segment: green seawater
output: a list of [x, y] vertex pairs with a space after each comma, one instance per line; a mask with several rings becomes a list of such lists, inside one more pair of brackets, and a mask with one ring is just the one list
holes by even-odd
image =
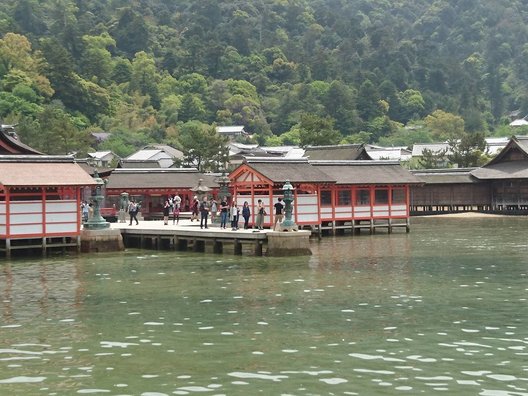
[[65, 395], [94, 394], [155, 396], [196, 394], [213, 395], [480, 395], [491, 396], [528, 395], [528, 217], [475, 219], [413, 218], [410, 233], [328, 237], [312, 241], [312, 257], [274, 258], [145, 250], [130, 250], [123, 253], [0, 260], [0, 395]]

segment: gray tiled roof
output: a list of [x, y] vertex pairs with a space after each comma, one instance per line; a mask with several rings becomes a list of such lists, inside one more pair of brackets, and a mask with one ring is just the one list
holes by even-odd
[[455, 168], [453, 169], [440, 169], [418, 170], [411, 170], [411, 173], [415, 176], [420, 180], [426, 184], [461, 184], [474, 183], [477, 181], [471, 176], [471, 172], [475, 169], [473, 168]]
[[281, 161], [275, 160], [261, 161], [247, 161], [247, 164], [255, 170], [276, 183], [283, 183], [287, 181], [294, 183], [306, 183], [321, 182], [343, 184], [418, 184], [423, 183], [397, 162], [393, 161], [323, 161], [285, 160]]
[[191, 188], [196, 186], [201, 178], [203, 180], [202, 185], [213, 188], [219, 187], [216, 181], [216, 176], [201, 173], [194, 169], [178, 169], [170, 168], [148, 169], [139, 169], [116, 169], [110, 176], [106, 187], [109, 189], [121, 189], [125, 190], [128, 188], [143, 189], [160, 188]]
[[330, 178], [327, 174], [312, 166], [305, 160], [296, 161], [292, 160], [288, 161], [272, 160], [261, 160], [253, 161], [248, 159], [247, 162], [252, 168], [266, 177], [276, 183], [283, 183], [287, 181], [294, 183], [325, 182], [334, 183], [335, 179]]
[[304, 156], [311, 160], [369, 160], [373, 159], [370, 157], [362, 144], [347, 144], [345, 145], [317, 146], [309, 146], [305, 147], [305, 152]]
[[528, 179], [528, 160], [521, 160], [517, 161], [513, 161], [501, 162], [485, 166], [485, 167], [475, 169], [471, 172], [472, 176], [482, 180], [501, 179]]
[[339, 161], [329, 162], [316, 162], [311, 162], [314, 167], [327, 174], [332, 178], [335, 179], [337, 184], [418, 184], [422, 183], [420, 180], [405, 169], [397, 162], [393, 161], [344, 161], [339, 164]]

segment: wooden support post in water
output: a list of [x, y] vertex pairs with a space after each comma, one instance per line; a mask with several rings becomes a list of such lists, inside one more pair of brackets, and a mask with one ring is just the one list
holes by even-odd
[[262, 256], [263, 254], [263, 245], [262, 241], [257, 240], [255, 243], [255, 256]]
[[242, 255], [242, 245], [236, 238], [234, 241], [234, 254], [237, 255]]
[[10, 239], [6, 239], [6, 258], [10, 258], [11, 256], [11, 241]]
[[200, 240], [196, 240], [195, 238], [193, 245], [193, 251], [196, 252], [204, 252], [205, 250], [205, 242]]
[[180, 251], [187, 251], [188, 249], [188, 241], [187, 239], [177, 238], [176, 241], [177, 249]]
[[223, 253], [223, 244], [221, 241], [215, 240], [213, 242], [213, 252], [216, 253], [220, 254]]
[[391, 234], [392, 232], [392, 220], [390, 217], [388, 220], [388, 233]]

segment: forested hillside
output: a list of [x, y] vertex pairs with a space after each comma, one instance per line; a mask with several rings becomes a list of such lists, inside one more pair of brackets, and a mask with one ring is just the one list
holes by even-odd
[[528, 13], [526, 1], [514, 0], [112, 0], [5, 0], [0, 3], [0, 118], [5, 123], [17, 123], [22, 140], [47, 153], [85, 152], [90, 149], [90, 132], [103, 130], [113, 134], [102, 146], [124, 156], [148, 142], [163, 142], [187, 150], [201, 138], [208, 139], [214, 125], [243, 125], [263, 144], [363, 142], [395, 144], [441, 140], [473, 134], [486, 135], [502, 133], [509, 113], [519, 109], [521, 116], [528, 114]]

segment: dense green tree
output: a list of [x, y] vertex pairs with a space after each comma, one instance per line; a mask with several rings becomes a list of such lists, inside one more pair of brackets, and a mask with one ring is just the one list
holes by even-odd
[[15, 6], [13, 12], [13, 17], [21, 31], [38, 35], [45, 33], [46, 29], [46, 26], [43, 20], [42, 13], [42, 9], [40, 8], [37, 0], [20, 0], [15, 3]]
[[137, 52], [148, 50], [149, 30], [144, 18], [129, 8], [125, 8], [119, 18], [118, 23], [112, 31], [112, 36], [115, 38], [118, 45], [118, 49], [131, 59]]
[[411, 120], [416, 120], [422, 118], [425, 107], [425, 102], [421, 94], [418, 90], [409, 89], [400, 93], [399, 97], [400, 115], [399, 119], [404, 123], [406, 123]]
[[88, 79], [96, 78], [98, 82], [106, 86], [110, 81], [114, 67], [114, 64], [110, 50], [114, 49], [116, 44], [115, 40], [106, 32], [96, 36], [91, 36], [87, 35], [83, 36], [84, 50], [82, 67], [84, 76]]
[[324, 118], [311, 114], [303, 114], [298, 127], [299, 133], [300, 145], [303, 147], [310, 145], [316, 146], [321, 145], [329, 145], [338, 144], [342, 138], [342, 135], [338, 131], [334, 129], [333, 120], [329, 117], [324, 117]]
[[381, 111], [379, 102], [381, 98], [378, 91], [374, 85], [370, 80], [365, 80], [361, 85], [359, 89], [357, 103], [357, 109], [359, 115], [363, 121], [368, 121], [372, 119], [381, 115]]
[[192, 121], [181, 125], [180, 130], [180, 141], [182, 145], [184, 154], [184, 164], [195, 167], [201, 171], [217, 171], [222, 167], [225, 155], [227, 145], [227, 141], [217, 133], [215, 125], [207, 125], [196, 121]]
[[[32, 147], [46, 154], [56, 154], [79, 153], [81, 156], [86, 154], [89, 148], [90, 138], [89, 134], [84, 130], [79, 129], [70, 115], [66, 113], [64, 107], [58, 103], [53, 103], [44, 107], [42, 111], [35, 118], [27, 117], [22, 118], [19, 127], [20, 134], [23, 141]], [[46, 130], [46, 134], [41, 132]]]
[[[404, 0], [391, 2], [384, 0], [297, 0], [293, 1], [255, 0], [242, 1], [214, 0], [168, 2], [163, 0], [127, 1], [75, 0], [8, 0], [0, 3], [0, 99], [3, 117], [17, 118], [38, 113], [55, 98], [64, 103], [64, 111], [98, 128], [122, 129], [124, 134], [142, 134], [137, 140], [128, 136], [119, 149], [127, 150], [146, 139], [166, 139], [168, 135], [177, 144], [179, 135], [176, 126], [183, 105], [185, 119], [193, 120], [192, 110], [183, 99], [188, 93], [201, 102], [195, 117], [206, 123], [242, 123], [262, 142], [273, 134], [280, 136], [299, 123], [302, 113], [333, 119], [335, 129], [354, 140], [368, 139], [381, 142], [412, 141], [419, 138], [439, 140], [462, 136], [464, 131], [497, 134], [511, 112], [521, 110], [521, 116], [528, 114], [528, 15], [521, 0], [488, 2]], [[440, 109], [464, 120], [464, 127], [429, 128], [430, 118], [422, 130], [398, 129], [393, 122], [412, 123]], [[132, 113], [127, 117], [121, 113], [128, 106]]]
[[23, 83], [31, 87], [41, 95], [49, 98], [54, 92], [48, 79], [44, 74], [46, 65], [40, 53], [32, 50], [32, 45], [26, 37], [15, 33], [7, 33], [0, 41], [0, 85], [4, 90], [9, 91], [19, 83]]
[[142, 95], [149, 97], [151, 105], [155, 108], [159, 108], [160, 104], [160, 100], [158, 88], [158, 83], [160, 79], [160, 76], [158, 72], [153, 58], [142, 51], [136, 54], [132, 62], [131, 77], [129, 87], [129, 91], [135, 91]]
[[448, 139], [455, 139], [464, 133], [464, 121], [462, 117], [439, 110], [437, 110], [424, 119], [424, 125], [429, 129], [436, 140], [440, 141], [444, 141]]
[[196, 95], [188, 93], [183, 96], [181, 102], [178, 113], [178, 120], [182, 122], [186, 122], [195, 120], [198, 121], [203, 121], [206, 114], [206, 110], [204, 105], [201, 99]]
[[447, 156], [451, 163], [455, 164], [459, 167], [463, 168], [470, 167], [475, 167], [483, 165], [488, 159], [485, 155], [486, 148], [486, 144], [483, 133], [465, 133], [457, 139], [450, 139], [449, 143], [450, 151]]
[[448, 160], [447, 159], [447, 148], [439, 151], [433, 151], [429, 149], [425, 148], [422, 153], [422, 156], [418, 160], [419, 167], [424, 169], [428, 169], [445, 168], [447, 165]]

